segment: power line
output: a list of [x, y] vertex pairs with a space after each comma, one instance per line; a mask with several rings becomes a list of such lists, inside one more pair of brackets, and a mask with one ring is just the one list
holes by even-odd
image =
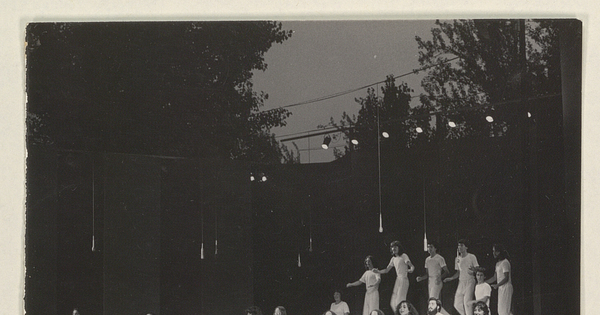
[[[289, 134], [281, 135], [276, 135], [275, 138], [287, 137], [292, 136], [302, 135], [304, 134], [305, 136], [318, 135], [325, 134], [324, 131], [332, 130], [333, 131], [340, 131], [344, 130], [353, 129], [352, 127], [328, 127], [324, 128], [320, 128], [315, 130], [303, 131]], [[411, 98], [415, 98], [423, 96], [427, 97], [432, 98], [432, 97], [425, 94], [421, 94], [417, 95], [411, 96]], [[476, 96], [478, 96], [482, 94], [485, 94], [485, 92], [481, 92], [476, 94]], [[317, 134], [310, 134], [311, 132], [315, 132], [318, 131], [320, 132]], [[391, 121], [386, 121], [383, 123], [387, 123]]]
[[332, 131], [336, 131], [341, 130], [337, 127], [325, 127], [327, 128], [322, 128], [314, 130], [298, 132], [284, 135], [276, 135], [275, 138], [293, 136], [300, 135], [304, 135], [308, 136], [312, 135], [309, 133], [319, 131], [326, 131], [330, 130]]
[[[321, 151], [324, 149], [321, 147], [314, 147], [310, 148], [298, 149], [298, 151]], [[327, 148], [334, 148], [345, 147], [345, 144], [340, 144], [338, 145], [330, 146]]]
[[[466, 111], [474, 110], [520, 102], [523, 100], [521, 98], [516, 100], [512, 100], [490, 103], [467, 107], [463, 107], [450, 110], [441, 110], [433, 111], [421, 114], [410, 114], [406, 116], [387, 120], [380, 124], [388, 124], [394, 122], [404, 121], [410, 119], [422, 118], [434, 115], [446, 115]], [[301, 134], [306, 134], [306, 135], [287, 138], [278, 141], [283, 142], [300, 139], [315, 136], [327, 134], [334, 132], [339, 132], [347, 130], [356, 129], [356, 127], [348, 126], [343, 127], [332, 127], [324, 129], [318, 129], [292, 134], [277, 136], [278, 137], [284, 137]], [[526, 101], [540, 100], [543, 99], [557, 97], [562, 94], [558, 93], [527, 98]]]
[[[291, 104], [263, 111], [264, 112], [293, 107], [314, 103], [330, 99], [352, 93], [373, 86], [386, 82], [386, 80], [382, 80], [374, 83], [344, 91], [316, 98], [309, 100]], [[417, 69], [411, 71], [394, 77], [396, 79], [420, 72], [430, 68], [450, 62], [454, 60], [459, 59], [459, 57], [456, 57], [449, 59], [442, 62], [424, 67]]]
[[[385, 125], [394, 122], [404, 121], [408, 119], [424, 118], [428, 116], [443, 114], [449, 114], [469, 110], [475, 110], [475, 109], [508, 104], [520, 101], [521, 100], [511, 100], [511, 101], [483, 104], [476, 106], [458, 108], [451, 110], [441, 110], [418, 114], [411, 114], [397, 118], [389, 119], [381, 123]], [[343, 126], [341, 127], [333, 127], [323, 128], [283, 135], [274, 136], [277, 138], [294, 136], [296, 137], [287, 138], [279, 141], [283, 142], [300, 139], [313, 136], [328, 134], [332, 132], [339, 132], [354, 129], [357, 127], [349, 126]], [[543, 98], [557, 95], [551, 95], [549, 96], [543, 96], [538, 98]], [[531, 98], [529, 100], [539, 99], [537, 98]], [[486, 92], [477, 93], [479, 95]]]

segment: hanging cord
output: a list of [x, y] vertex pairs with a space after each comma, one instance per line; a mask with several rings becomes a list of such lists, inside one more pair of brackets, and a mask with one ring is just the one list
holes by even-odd
[[215, 209], [215, 257], [217, 256], [218, 250], [218, 219], [217, 212]]
[[301, 255], [300, 253], [302, 248], [301, 244], [302, 242], [301, 237], [299, 237], [297, 243], [296, 241], [297, 245], [298, 255], [297, 261], [298, 263], [298, 267], [301, 267]]
[[201, 208], [200, 210], [201, 214], [201, 259], [204, 259], [204, 240], [203, 233], [204, 229], [203, 212], [203, 207], [202, 203], [200, 204]]
[[427, 246], [428, 244], [426, 232], [426, 205], [425, 185], [425, 181], [423, 181], [423, 199], [424, 207], [423, 205], [424, 217], [424, 251], [427, 251]]
[[91, 251], [95, 253], [95, 160], [93, 155], [92, 158], [92, 208], [93, 212], [92, 223], [92, 242]]
[[[313, 250], [312, 230], [312, 214], [310, 204], [309, 207], [309, 252], [312, 252]], [[309, 203], [310, 201], [310, 194], [309, 196]]]
[[379, 87], [377, 84], [377, 100], [376, 104], [377, 108], [377, 133], [378, 155], [378, 180], [379, 202], [379, 232], [381, 233], [383, 232], [382, 219], [382, 203], [381, 180], [381, 160], [380, 139], [381, 135], [380, 134], [380, 123], [379, 106], [380, 108], [379, 99]]
[[312, 163], [311, 162], [311, 158], [310, 145], [310, 137], [306, 138], [308, 139], [308, 164]]
[[205, 259], [204, 254], [204, 207], [204, 203], [203, 188], [201, 184], [200, 186], [199, 196], [200, 194], [199, 202], [201, 221], [201, 260]]

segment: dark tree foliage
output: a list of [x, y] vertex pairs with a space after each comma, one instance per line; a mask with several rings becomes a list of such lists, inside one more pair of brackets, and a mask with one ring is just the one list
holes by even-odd
[[[436, 140], [471, 137], [493, 137], [506, 135], [518, 121], [517, 114], [514, 109], [528, 99], [560, 94], [560, 61], [558, 39], [558, 22], [554, 20], [456, 20], [449, 22], [438, 21], [431, 31], [432, 37], [429, 41], [416, 36], [417, 45], [420, 51], [418, 61], [427, 73], [421, 83], [425, 91], [420, 97], [420, 104], [411, 105], [410, 88], [405, 84], [395, 85], [393, 76], [388, 76], [381, 90], [381, 97], [374, 88], [368, 89], [366, 97], [356, 99], [362, 105], [357, 117], [344, 113], [340, 121], [336, 122], [331, 118], [329, 125], [338, 128], [347, 140], [356, 138], [359, 142], [357, 150], [377, 148], [377, 107], [379, 111], [381, 131], [388, 131], [391, 137], [382, 143], [396, 148], [411, 147]], [[336, 157], [344, 156], [350, 150], [347, 145], [343, 150], [335, 150]], [[489, 115], [495, 118], [490, 124], [485, 118]], [[452, 120], [457, 126], [452, 128], [447, 124]]]
[[526, 23], [527, 29], [527, 36], [531, 39], [527, 41], [527, 53], [529, 72], [528, 82], [531, 89], [530, 95], [546, 95], [559, 93], [561, 90], [559, 39], [560, 22], [553, 20], [537, 20]]
[[[489, 124], [483, 118], [486, 112], [502, 109], [503, 104], [516, 102], [524, 98], [560, 93], [560, 71], [557, 30], [553, 21], [528, 21], [524, 22], [513, 20], [455, 20], [451, 22], [438, 22], [432, 30], [432, 40], [426, 40], [416, 37], [419, 48], [419, 61], [422, 66], [438, 65], [428, 69], [426, 77], [422, 81], [422, 85], [426, 92], [421, 98], [422, 105], [432, 111], [444, 111], [447, 115], [437, 115], [435, 133], [441, 138], [455, 138], [467, 136], [502, 136], [510, 126], [510, 122], [502, 120]], [[449, 128], [447, 123], [451, 120], [457, 122], [457, 128]]]
[[259, 22], [129, 23], [35, 23], [27, 27], [27, 109], [28, 145], [50, 144], [60, 148], [144, 154], [195, 157], [213, 156], [271, 163], [278, 163], [285, 158], [283, 151], [270, 132], [271, 128], [285, 125], [285, 119], [291, 114], [284, 109], [260, 112], [267, 93], [253, 91], [252, 78], [253, 71], [267, 69], [263, 54], [275, 43], [281, 43], [291, 36], [291, 31], [283, 30], [279, 22]]
[[[427, 137], [419, 137], [416, 128], [421, 125], [429, 124], [430, 119], [429, 115], [422, 115], [425, 109], [421, 106], [411, 107], [411, 92], [415, 92], [403, 82], [396, 86], [394, 75], [388, 75], [381, 88], [380, 96], [374, 88], [368, 88], [366, 97], [357, 98], [356, 102], [362, 105], [357, 115], [351, 116], [344, 112], [340, 121], [336, 123], [331, 117], [330, 124], [342, 132], [346, 140], [354, 139], [358, 141], [357, 150], [377, 150], [377, 139], [381, 139], [381, 133], [385, 131], [391, 136], [385, 142], [385, 147], [410, 147]], [[337, 158], [342, 157], [351, 149], [347, 146], [342, 150], [338, 150], [334, 152]], [[378, 138], [378, 120], [379, 126], [380, 138]]]

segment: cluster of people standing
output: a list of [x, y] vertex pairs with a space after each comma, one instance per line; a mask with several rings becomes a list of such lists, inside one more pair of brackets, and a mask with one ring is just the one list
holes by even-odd
[[[416, 277], [417, 282], [428, 280], [428, 293], [429, 297], [427, 313], [433, 315], [446, 315], [450, 314], [442, 307], [441, 297], [442, 284], [459, 279], [454, 299], [454, 308], [462, 315], [488, 315], [492, 288], [498, 290], [498, 315], [510, 315], [513, 289], [511, 279], [511, 267], [506, 250], [500, 244], [494, 244], [492, 248], [493, 255], [496, 260], [495, 273], [491, 278], [485, 280], [485, 269], [479, 266], [476, 256], [468, 252], [469, 243], [466, 239], [458, 240], [457, 253], [455, 264], [455, 273], [451, 276], [443, 256], [437, 253], [437, 243], [428, 243], [427, 247], [429, 255], [426, 259], [424, 264], [426, 271], [424, 275]], [[373, 256], [367, 256], [364, 261], [365, 271], [359, 280], [346, 284], [348, 288], [364, 284], [366, 288], [362, 315], [383, 315], [379, 307], [379, 285], [381, 281], [381, 275], [388, 273], [393, 268], [396, 272], [396, 278], [390, 302], [391, 309], [397, 314], [404, 315], [413, 315], [418, 314], [414, 306], [406, 299], [409, 286], [408, 273], [414, 272], [415, 268], [399, 242], [395, 241], [389, 245], [392, 257], [386, 268], [378, 269], [373, 266]], [[348, 305], [340, 299], [340, 292], [335, 292], [334, 297], [335, 301], [332, 305], [328, 315], [349, 315]]]

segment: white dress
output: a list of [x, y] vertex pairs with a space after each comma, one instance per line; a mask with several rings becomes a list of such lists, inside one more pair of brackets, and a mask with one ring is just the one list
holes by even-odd
[[495, 267], [496, 277], [497, 283], [500, 283], [504, 278], [504, 273], [508, 271], [509, 275], [508, 282], [498, 287], [498, 315], [509, 315], [510, 313], [512, 297], [513, 292], [513, 288], [510, 275], [511, 275], [511, 267], [510, 263], [506, 258], [504, 260], [497, 262]]
[[396, 308], [399, 303], [407, 299], [406, 298], [409, 286], [408, 273], [408, 263], [410, 260], [408, 256], [404, 253], [400, 256], [396, 256], [392, 257], [387, 267], [394, 266], [397, 275], [390, 303], [390, 305], [395, 312]]
[[378, 282], [380, 279], [380, 275], [375, 273], [371, 270], [367, 270], [358, 281], [365, 283], [366, 287], [366, 291], [365, 296], [363, 310], [363, 315], [369, 315], [370, 312], [375, 309], [379, 309], [379, 301]]

